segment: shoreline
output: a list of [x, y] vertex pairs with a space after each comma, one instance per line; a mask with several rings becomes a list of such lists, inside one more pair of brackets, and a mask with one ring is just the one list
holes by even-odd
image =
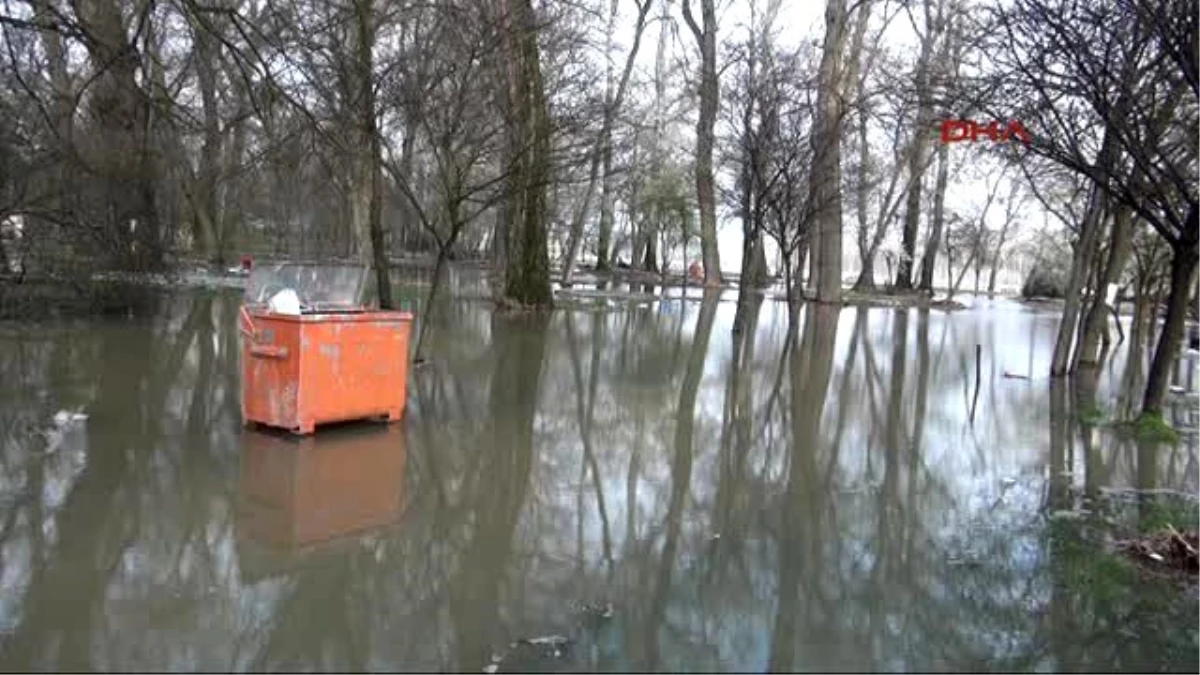
[[[222, 269], [195, 261], [182, 261], [165, 272], [104, 272], [93, 274], [88, 282], [65, 279], [30, 280], [20, 284], [0, 284], [0, 320], [62, 315], [81, 316], [122, 313], [143, 303], [146, 289], [169, 292], [186, 289], [231, 290], [245, 288], [248, 275], [235, 268]], [[650, 273], [638, 270], [618, 269], [602, 272], [589, 269], [578, 270], [569, 286], [562, 283], [560, 270], [552, 269], [553, 295], [567, 302], [595, 300], [650, 302], [665, 300], [700, 301], [706, 289], [718, 290], [722, 295], [740, 290], [738, 274], [727, 274], [719, 286], [707, 287], [679, 273]], [[969, 309], [970, 305], [955, 299], [948, 301], [938, 289], [933, 295], [916, 291], [895, 292], [885, 287], [863, 292], [846, 286], [840, 305], [846, 307], [909, 309], [929, 309], [949, 312]], [[401, 283], [429, 284], [430, 279], [404, 278], [404, 271], [432, 272], [436, 261], [431, 257], [392, 258], [391, 269]], [[491, 275], [492, 269], [486, 260], [449, 262], [449, 269], [470, 274]], [[787, 302], [786, 292], [777, 280], [771, 278], [769, 285], [751, 290], [771, 302]], [[1061, 300], [1026, 298], [996, 292], [992, 298], [1010, 300], [1035, 308], [1061, 305]], [[467, 292], [461, 294], [464, 299], [476, 300], [485, 299], [487, 293]], [[956, 296], [988, 297], [969, 290], [959, 292]], [[329, 263], [354, 262], [350, 259], [325, 260]], [[814, 302], [808, 297], [798, 299], [802, 304]], [[271, 264], [274, 260], [259, 260], [259, 264]], [[678, 295], [665, 292], [680, 289]]]

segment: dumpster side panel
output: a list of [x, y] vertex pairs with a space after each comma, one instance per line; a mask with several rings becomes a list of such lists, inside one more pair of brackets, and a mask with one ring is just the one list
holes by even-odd
[[407, 316], [381, 313], [342, 317], [332, 316], [303, 324], [300, 405], [302, 422], [319, 423], [387, 415], [391, 420], [401, 419], [406, 400], [408, 340], [411, 321]]
[[289, 429], [298, 429], [301, 425], [298, 407], [298, 393], [300, 389], [300, 322], [264, 314], [254, 316], [256, 339], [243, 339], [243, 413], [246, 420]]

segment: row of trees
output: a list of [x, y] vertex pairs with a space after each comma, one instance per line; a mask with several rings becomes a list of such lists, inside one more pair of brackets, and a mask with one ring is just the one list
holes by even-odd
[[[536, 5], [530, 0], [408, 2], [404, 0], [272, 1], [224, 0], [5, 0], [0, 6], [0, 114], [0, 219], [9, 231], [0, 254], [20, 274], [109, 267], [157, 268], [181, 250], [222, 262], [231, 252], [260, 248], [293, 254], [358, 255], [385, 279], [390, 258], [400, 252], [436, 252], [438, 273], [453, 256], [485, 253], [494, 265], [497, 296], [522, 305], [549, 305], [554, 264], [568, 285], [582, 260], [661, 272], [673, 251], [699, 239], [707, 285], [722, 282], [716, 232], [719, 211], [742, 223], [742, 287], [760, 286], [769, 280], [767, 242], [773, 242], [794, 316], [800, 298], [840, 302], [847, 239], [860, 260], [857, 288], [874, 288], [879, 257], [896, 259], [890, 287], [933, 292], [940, 256], [952, 294], [968, 271], [995, 265], [1029, 227], [1022, 215], [1031, 196], [1065, 225], [1073, 256], [1053, 374], [1096, 364], [1105, 339], [1107, 284], [1129, 287], [1138, 299], [1138, 321], [1149, 326], [1162, 293], [1168, 309], [1149, 377], [1145, 409], [1160, 409], [1167, 369], [1177, 351], [1196, 268], [1196, 9], [1184, 0], [1012, 0], [827, 0], [823, 40], [785, 43], [782, 0], [757, 0], [724, 9], [713, 0], [614, 0]], [[1036, 138], [1029, 146], [951, 147], [937, 141], [939, 122], [951, 118], [1021, 120]], [[982, 155], [1012, 178], [1013, 190], [994, 181], [983, 209], [968, 214], [947, 201], [952, 177]], [[916, 50], [892, 48], [888, 37], [911, 29]]]
[[[900, 9], [877, 0], [829, 8], [829, 48], [781, 46], [781, 1], [750, 2], [748, 21], [719, 27], [715, 3], [633, 0], [541, 8], [449, 2], [421, 5], [402, 2], [280, 3], [106, 0], [81, 9], [59, 0], [8, 1], [0, 18], [6, 54], [2, 103], [17, 123], [3, 139], [7, 148], [0, 217], [19, 217], [26, 234], [23, 245], [9, 238], [6, 257], [22, 270], [114, 264], [134, 268], [157, 267], [179, 249], [223, 262], [233, 252], [263, 248], [287, 253], [359, 255], [382, 269], [388, 257], [404, 250], [440, 252], [439, 260], [487, 250], [502, 269], [546, 268], [541, 253], [525, 260], [521, 222], [534, 224], [532, 249], [555, 248], [567, 283], [585, 254], [603, 271], [621, 260], [654, 273], [698, 238], [709, 284], [722, 280], [716, 237], [717, 213], [723, 209], [740, 219], [745, 235], [744, 278], [757, 285], [768, 277], [765, 239], [776, 241], [788, 279], [828, 267], [821, 297], [830, 301], [841, 291], [841, 189], [853, 186], [863, 264], [860, 286], [873, 286], [874, 261], [904, 199], [908, 223], [929, 203], [899, 178], [927, 138], [904, 120], [912, 109], [902, 56], [876, 46]], [[549, 299], [545, 272], [526, 285], [522, 271], [511, 292], [515, 300], [536, 303]], [[841, 138], [861, 160], [843, 181], [840, 145], [820, 138]], [[638, 67], [644, 35], [657, 33], [650, 74]], [[894, 167], [875, 162], [880, 131], [891, 139]]]

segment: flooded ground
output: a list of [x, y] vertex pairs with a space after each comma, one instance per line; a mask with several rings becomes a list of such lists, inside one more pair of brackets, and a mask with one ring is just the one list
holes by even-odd
[[[957, 313], [886, 309], [806, 310], [799, 340], [785, 360], [785, 306], [767, 300], [753, 310], [746, 348], [734, 350], [732, 295], [703, 301], [579, 301], [551, 316], [494, 317], [485, 303], [459, 299], [438, 308], [426, 365], [412, 373], [404, 424], [341, 426], [301, 441], [242, 428], [236, 293], [181, 293], [156, 316], [0, 327], [0, 670], [42, 670], [785, 671], [806, 670], [1197, 671], [1197, 596], [1099, 553], [1081, 533], [1104, 519], [1157, 519], [1178, 493], [1197, 494], [1195, 360], [1181, 362], [1170, 420], [1185, 431], [1179, 445], [1139, 446], [1095, 425], [1137, 403], [1122, 395], [1138, 364], [1119, 351], [1091, 387], [1050, 386], [1046, 376], [1058, 317], [1000, 299]], [[50, 431], [59, 409], [86, 411], [87, 421]]]

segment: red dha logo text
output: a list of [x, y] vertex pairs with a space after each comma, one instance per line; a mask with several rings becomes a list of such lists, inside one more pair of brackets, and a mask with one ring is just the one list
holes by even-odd
[[1020, 121], [1012, 121], [1008, 123], [1006, 128], [1001, 130], [999, 123], [994, 121], [984, 126], [969, 120], [944, 120], [941, 125], [941, 142], [950, 143], [968, 140], [974, 142], [984, 135], [993, 142], [1007, 141], [1015, 136], [1025, 143], [1031, 142], [1032, 136]]

